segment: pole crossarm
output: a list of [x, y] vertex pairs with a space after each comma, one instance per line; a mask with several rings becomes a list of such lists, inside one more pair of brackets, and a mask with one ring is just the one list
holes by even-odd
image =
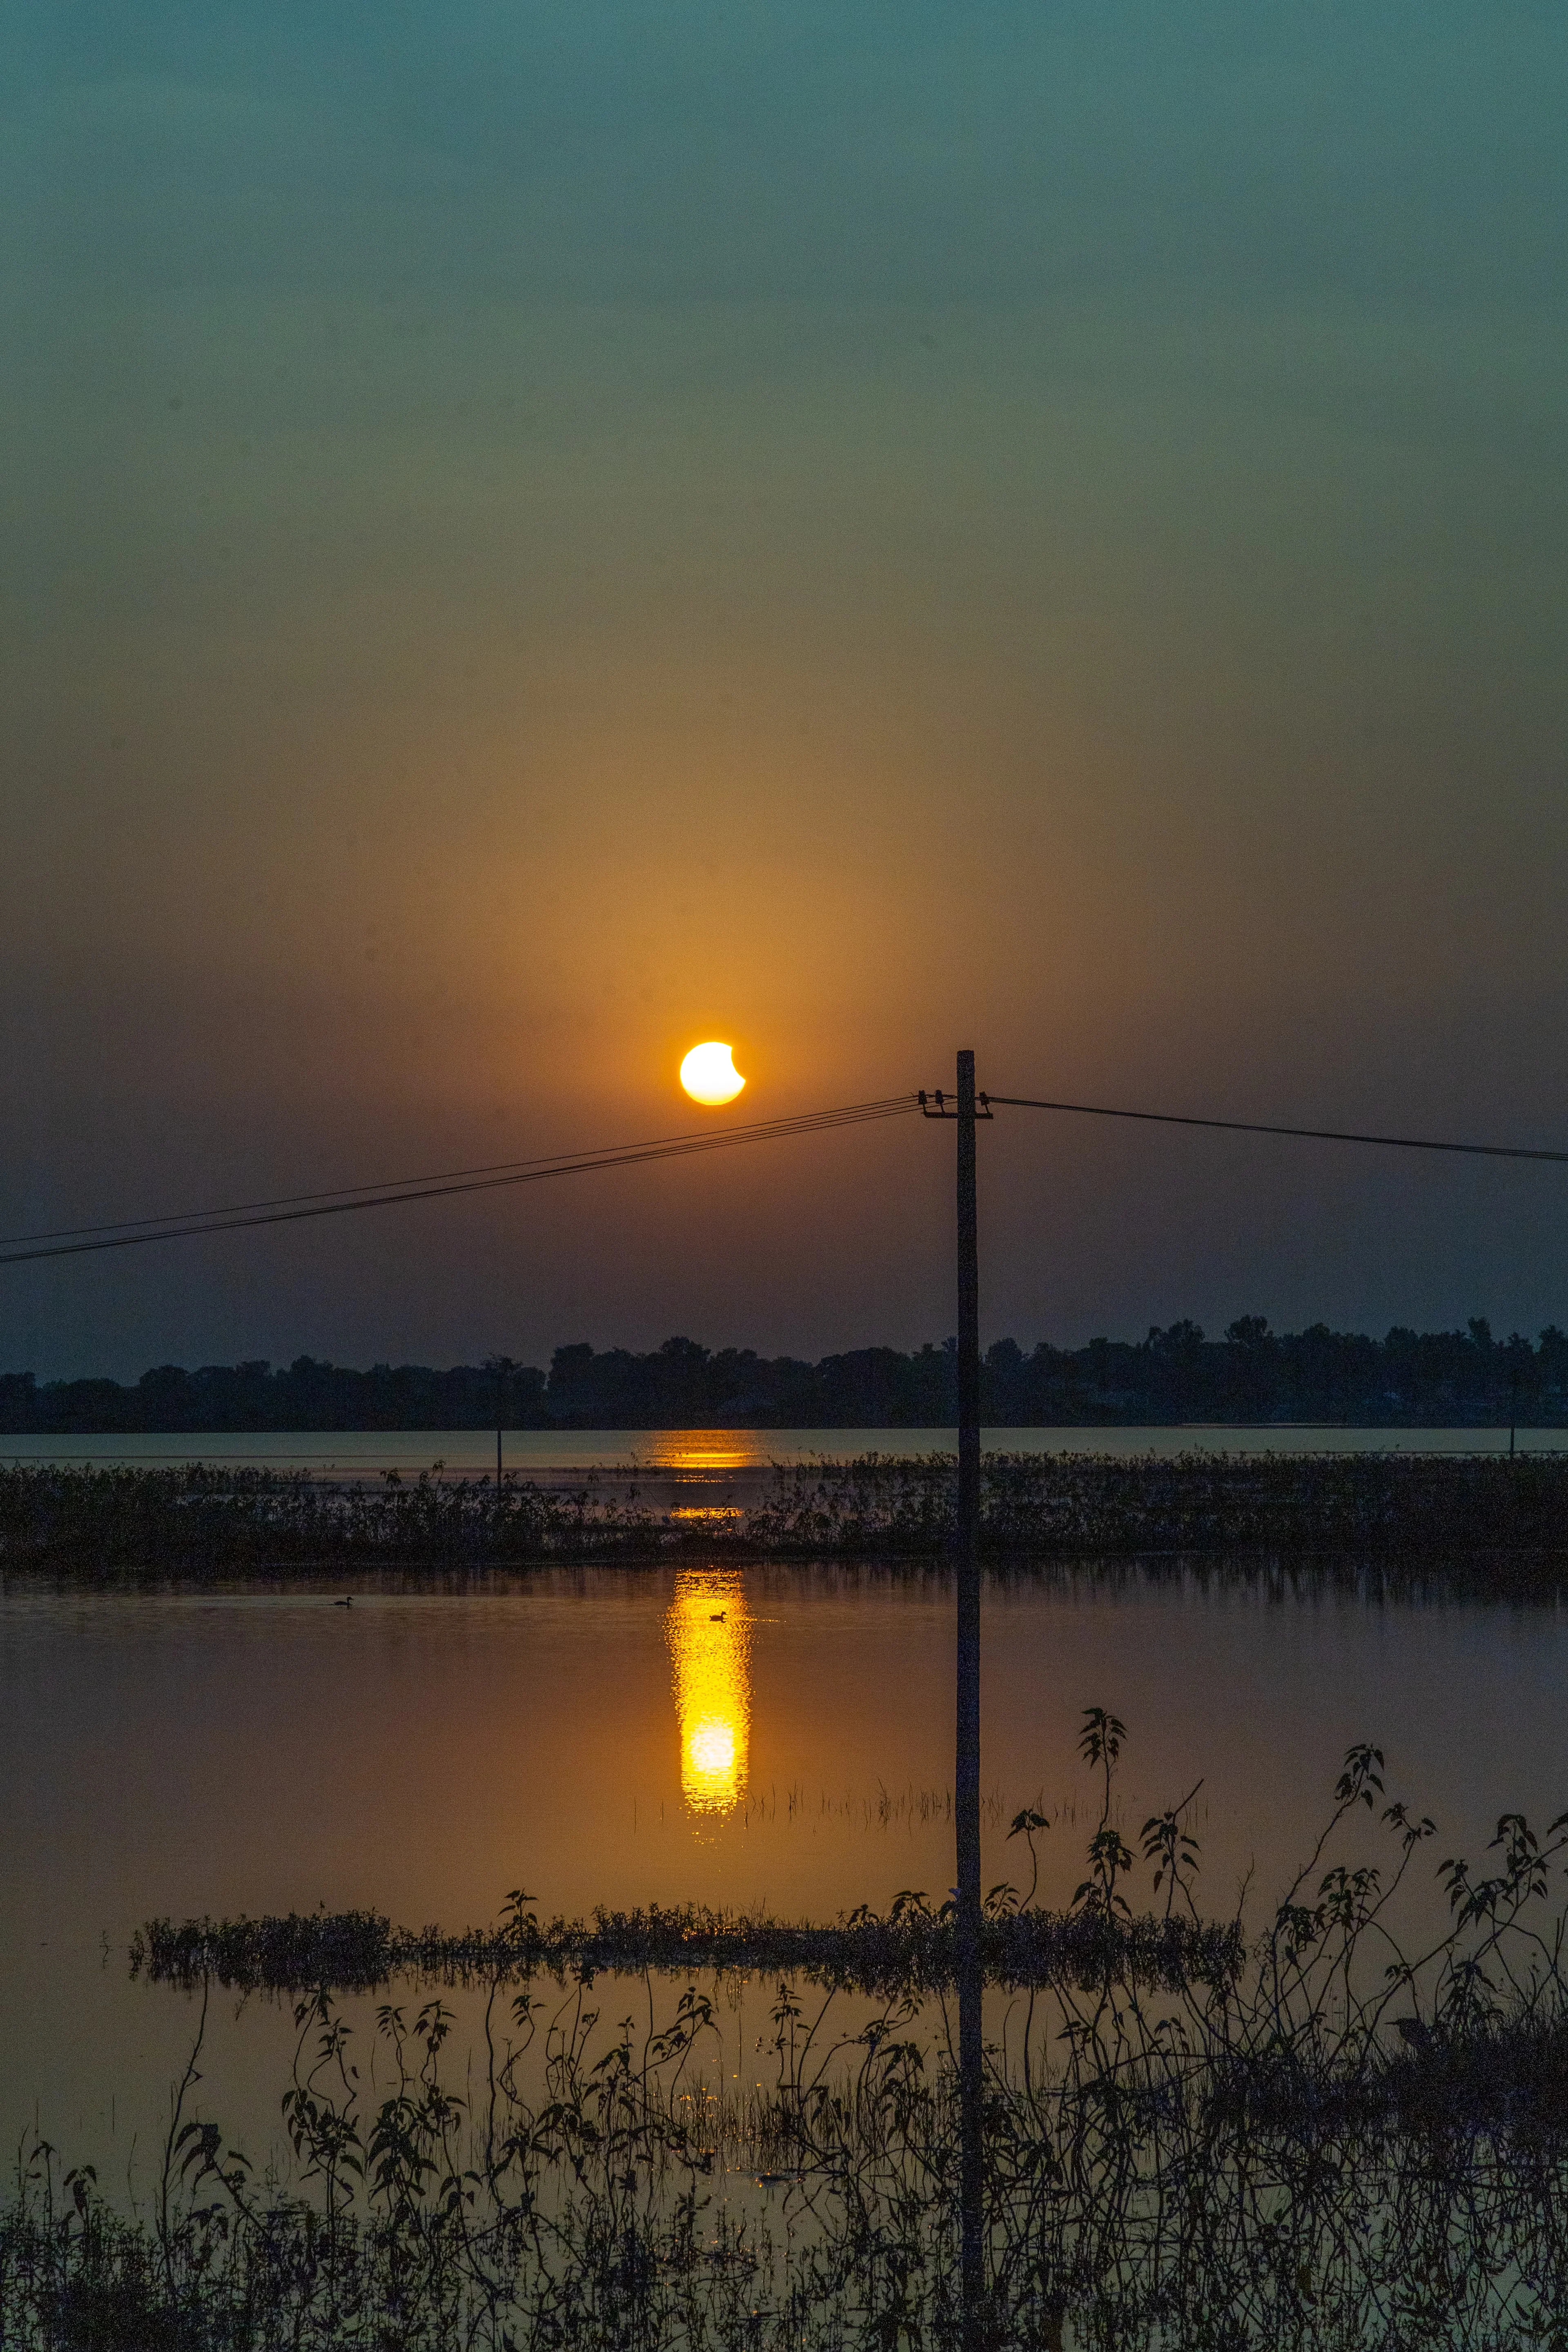
[[[929, 1091], [923, 1088], [919, 1090], [917, 1099], [922, 1117], [932, 1119], [957, 1119], [962, 1116], [957, 1097], [940, 1088]], [[990, 1107], [990, 1097], [984, 1093], [977, 1093], [972, 1116], [977, 1119], [988, 1119], [994, 1116]]]

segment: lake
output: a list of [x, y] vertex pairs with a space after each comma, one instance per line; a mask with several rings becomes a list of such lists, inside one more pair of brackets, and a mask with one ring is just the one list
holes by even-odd
[[[452, 1477], [494, 1475], [495, 1432], [465, 1430], [396, 1432], [142, 1433], [93, 1435], [0, 1435], [0, 1463], [84, 1465], [209, 1464], [303, 1471], [324, 1478], [436, 1472]], [[550, 1485], [630, 1469], [685, 1477], [757, 1477], [775, 1465], [850, 1460], [873, 1453], [904, 1459], [955, 1451], [955, 1433], [950, 1428], [909, 1429], [506, 1431], [503, 1437], [503, 1466], [508, 1473]], [[1409, 1453], [1457, 1454], [1509, 1452], [1509, 1428], [1372, 1428], [1300, 1423], [1247, 1426], [1226, 1423], [1091, 1428], [986, 1428], [981, 1433], [984, 1450], [1034, 1454], [1084, 1453], [1167, 1457], [1185, 1452], [1319, 1454]], [[1520, 1450], [1556, 1453], [1568, 1449], [1568, 1429], [1529, 1429], [1518, 1433]]]
[[[483, 1924], [520, 1885], [549, 1913], [692, 1899], [822, 1918], [920, 1886], [940, 1899], [951, 1882], [952, 1587], [940, 1571], [755, 1567], [543, 1572], [454, 1590], [402, 1580], [319, 1589], [115, 1594], [50, 1591], [15, 1579], [0, 1597], [1, 1988], [10, 2029], [0, 2050], [0, 2131], [38, 2126], [71, 2155], [146, 2184], [147, 2153], [189, 2042], [188, 2004], [126, 1979], [125, 1946], [147, 1916], [372, 1906], [410, 1926]], [[1480, 1853], [1501, 1810], [1517, 1804], [1542, 1819], [1568, 1805], [1568, 1615], [1555, 1607], [1371, 1601], [1306, 1580], [1234, 1580], [1164, 1567], [989, 1578], [984, 1604], [985, 1881], [1028, 1876], [1006, 1822], [1030, 1802], [1052, 1820], [1042, 1843], [1046, 1898], [1065, 1901], [1080, 1876], [1093, 1789], [1074, 1751], [1082, 1709], [1100, 1703], [1125, 1717], [1130, 1736], [1118, 1810], [1125, 1835], [1202, 1781], [1188, 1823], [1203, 1845], [1205, 1909], [1230, 1912], [1247, 1872], [1272, 1900], [1310, 1849], [1347, 1745], [1369, 1738], [1386, 1748], [1389, 1788], [1441, 1825], [1433, 1854]], [[280, 2017], [217, 2021], [201, 2097], [263, 2139], [275, 2130]]]

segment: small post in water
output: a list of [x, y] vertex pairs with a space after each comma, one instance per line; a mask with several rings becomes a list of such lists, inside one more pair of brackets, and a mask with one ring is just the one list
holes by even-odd
[[503, 1489], [503, 1465], [502, 1442], [510, 1394], [510, 1378], [516, 1367], [510, 1357], [500, 1355], [487, 1360], [487, 1367], [492, 1370], [496, 1382], [497, 1429], [496, 1435], [496, 1513], [498, 1528]]
[[956, 1948], [960, 2034], [961, 2206], [963, 2352], [979, 2352], [984, 2299], [981, 1865], [979, 1794], [980, 1699], [980, 1577], [978, 1554], [980, 1473], [975, 1055], [965, 1048], [957, 1055], [957, 1386], [958, 1444], [955, 1810], [956, 1850]]

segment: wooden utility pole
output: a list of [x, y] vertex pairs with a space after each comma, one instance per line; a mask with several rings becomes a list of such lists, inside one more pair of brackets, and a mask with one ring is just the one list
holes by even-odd
[[980, 1414], [975, 1077], [973, 1051], [965, 1049], [957, 1055], [957, 1399], [958, 1441], [955, 1780], [957, 1979], [960, 2040], [962, 2286], [964, 2352], [978, 2352], [984, 2299], [981, 1858], [980, 1841], [980, 1576], [978, 1546], [980, 1506]]
[[963, 2352], [980, 2352], [986, 2336], [985, 2245], [984, 2181], [983, 1920], [980, 1830], [980, 1385], [976, 1160], [976, 1122], [993, 1117], [987, 1097], [976, 1091], [973, 1051], [958, 1052], [956, 1101], [950, 1101], [943, 1090], [918, 1096], [923, 1116], [956, 1121], [957, 1388], [958, 1451], [955, 1760], [955, 1950], [959, 2018], [960, 2195]]

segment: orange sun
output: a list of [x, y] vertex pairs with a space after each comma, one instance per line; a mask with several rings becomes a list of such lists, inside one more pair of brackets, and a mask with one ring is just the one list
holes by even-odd
[[732, 1101], [739, 1094], [747, 1081], [733, 1066], [731, 1045], [710, 1040], [694, 1046], [685, 1056], [680, 1066], [680, 1083], [689, 1097], [706, 1107], [719, 1107]]

